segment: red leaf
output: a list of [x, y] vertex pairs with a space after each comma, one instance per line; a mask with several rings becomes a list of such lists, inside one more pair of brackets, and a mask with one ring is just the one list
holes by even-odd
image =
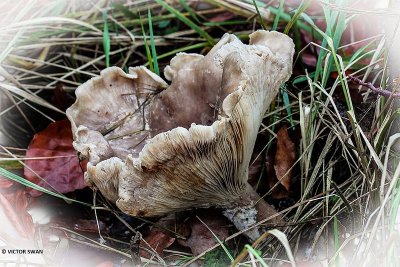
[[[81, 189], [86, 186], [83, 179], [83, 171], [80, 166], [78, 158], [72, 144], [73, 139], [69, 120], [62, 120], [51, 124], [43, 131], [36, 134], [33, 138], [26, 153], [26, 157], [30, 158], [37, 157], [49, 157], [51, 158], [41, 159], [26, 160], [27, 167], [24, 168], [24, 174], [27, 179], [47, 189], [63, 193], [71, 192], [77, 189]], [[40, 196], [42, 193], [36, 190], [30, 190], [31, 196]], [[42, 181], [37, 175], [43, 178]]]

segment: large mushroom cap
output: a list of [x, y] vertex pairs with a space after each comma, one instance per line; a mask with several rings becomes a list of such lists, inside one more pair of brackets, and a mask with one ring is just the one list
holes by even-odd
[[141, 67], [131, 69], [130, 75], [115, 67], [104, 70], [100, 75], [77, 88], [77, 102], [67, 110], [67, 116], [71, 121], [75, 135], [74, 147], [89, 159], [86, 181], [97, 186], [106, 197], [115, 202], [123, 212], [136, 216], [156, 216], [190, 208], [214, 206], [231, 207], [246, 199], [247, 171], [251, 154], [262, 118], [267, 108], [276, 95], [280, 85], [290, 77], [294, 47], [292, 40], [287, 36], [277, 32], [258, 31], [250, 35], [250, 45], [245, 45], [233, 35], [225, 34], [216, 46], [205, 56], [181, 53], [172, 59], [170, 65], [165, 70], [165, 76], [172, 84], [165, 90], [166, 85], [161, 78]]

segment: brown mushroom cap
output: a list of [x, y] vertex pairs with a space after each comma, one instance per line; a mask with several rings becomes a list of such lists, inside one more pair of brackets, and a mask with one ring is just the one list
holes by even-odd
[[248, 165], [262, 118], [271, 101], [275, 98], [280, 85], [290, 77], [294, 47], [292, 40], [287, 36], [276, 32], [258, 31], [250, 35], [250, 45], [245, 45], [233, 35], [225, 34], [217, 45], [205, 56], [181, 53], [171, 60], [171, 64], [165, 70], [165, 76], [173, 82], [166, 90], [158, 91], [166, 87], [162, 79], [142, 67], [130, 69], [134, 71], [132, 77], [117, 68], [109, 68], [103, 71], [100, 77], [91, 80], [77, 88], [77, 102], [66, 111], [71, 121], [75, 135], [74, 147], [89, 159], [86, 181], [97, 186], [101, 192], [127, 214], [138, 216], [156, 216], [187, 209], [208, 206], [231, 207], [248, 201], [246, 195]]

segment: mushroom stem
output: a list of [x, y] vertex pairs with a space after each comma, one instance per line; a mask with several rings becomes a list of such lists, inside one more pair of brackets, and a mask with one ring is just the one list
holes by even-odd
[[[266, 220], [271, 224], [271, 226], [284, 224], [284, 218], [269, 204], [261, 197], [258, 194], [252, 187], [250, 184], [247, 184], [247, 188], [241, 203], [236, 207], [225, 209], [223, 213], [237, 228], [238, 230], [242, 231], [248, 229], [255, 224], [261, 221]], [[250, 238], [253, 241], [257, 240], [260, 237], [261, 227], [255, 227], [251, 229], [244, 232], [244, 234]], [[269, 221], [268, 218], [272, 218]]]

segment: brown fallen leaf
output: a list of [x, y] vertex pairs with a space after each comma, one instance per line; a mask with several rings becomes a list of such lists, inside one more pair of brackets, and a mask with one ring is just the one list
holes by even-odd
[[[274, 163], [274, 168], [276, 175], [276, 177], [279, 182], [286, 190], [289, 194], [290, 190], [292, 177], [292, 167], [296, 160], [296, 151], [295, 144], [291, 140], [288, 134], [287, 127], [283, 126], [277, 133], [277, 146]], [[270, 183], [270, 186], [273, 187], [275, 183]]]
[[140, 257], [151, 258], [151, 252], [148, 252], [149, 246], [154, 250], [161, 256], [163, 255], [163, 251], [167, 248], [172, 245], [175, 240], [175, 234], [179, 236], [184, 236], [184, 237], [189, 235], [189, 230], [187, 226], [177, 221], [175, 214], [171, 214], [167, 216], [160, 218], [153, 226], [150, 233], [144, 238], [145, 242], [141, 241], [141, 246], [148, 250], [140, 250]]
[[[172, 244], [175, 240], [175, 238], [168, 235], [164, 233], [158, 229], [154, 228], [150, 233], [149, 235], [148, 235], [144, 238], [148, 245], [146, 245], [142, 240], [141, 245], [143, 247], [148, 248], [149, 244], [162, 258], [164, 249], [165, 249], [172, 245]], [[141, 250], [140, 253], [141, 257], [147, 258], [151, 258], [152, 254], [144, 250]]]
[[[77, 189], [81, 189], [85, 187], [83, 176], [84, 169], [82, 169], [75, 151], [72, 145], [73, 138], [70, 124], [68, 120], [63, 120], [52, 123], [43, 131], [36, 134], [33, 138], [27, 150], [26, 157], [30, 158], [39, 157], [48, 157], [45, 159], [34, 159], [26, 160], [26, 166], [24, 172], [26, 179], [47, 189], [63, 193], [71, 192]], [[36, 190], [30, 189], [29, 191], [32, 196], [40, 196], [42, 193]], [[42, 181], [35, 173], [44, 179]]]
[[191, 233], [190, 237], [186, 240], [182, 240], [178, 239], [179, 244], [190, 248], [193, 254], [194, 255], [198, 255], [205, 251], [216, 244], [217, 244], [216, 235], [221, 242], [226, 239], [229, 235], [228, 227], [229, 223], [226, 218], [219, 213], [213, 212], [208, 211], [208, 213], [197, 216], [190, 221], [189, 223], [191, 227]]
[[221, 12], [214, 16], [209, 19], [210, 22], [222, 22], [230, 20], [235, 18], [237, 15], [231, 12], [227, 11], [225, 12]]
[[63, 84], [59, 82], [60, 83], [57, 83], [55, 88], [53, 91], [54, 94], [51, 99], [51, 103], [55, 106], [61, 110], [65, 111], [67, 108], [73, 104], [74, 100], [70, 95], [68, 95], [64, 89]]
[[276, 173], [274, 167], [274, 155], [267, 155], [265, 161], [265, 168], [267, 177], [267, 181], [270, 189], [272, 189], [270, 197], [271, 195], [272, 200], [281, 200], [289, 197], [289, 193], [283, 185], [279, 183], [278, 179], [276, 177]]
[[263, 166], [264, 162], [263, 158], [262, 156], [258, 156], [258, 153], [254, 153], [253, 151], [253, 156], [250, 162], [251, 162], [248, 169], [248, 181], [251, 185], [255, 185], [259, 183], [259, 181]]

